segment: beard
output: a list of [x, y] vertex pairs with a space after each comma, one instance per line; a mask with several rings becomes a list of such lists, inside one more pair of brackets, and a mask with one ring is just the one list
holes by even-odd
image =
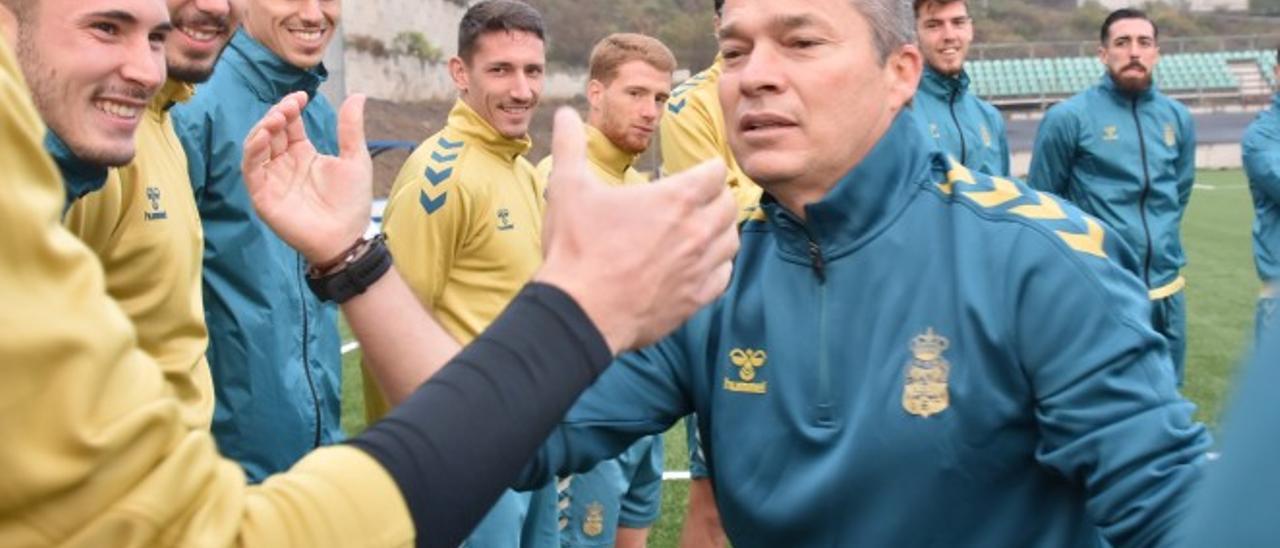
[[[1130, 93], [1136, 93], [1145, 91], [1151, 87], [1153, 79], [1152, 73], [1150, 69], [1136, 62], [1127, 65], [1118, 71], [1111, 71], [1110, 75], [1117, 88]], [[1143, 72], [1140, 77], [1125, 72], [1129, 69], [1134, 67], [1141, 68]]]

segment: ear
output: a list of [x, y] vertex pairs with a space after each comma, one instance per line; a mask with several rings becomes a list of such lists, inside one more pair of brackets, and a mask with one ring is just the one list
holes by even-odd
[[463, 60], [459, 56], [455, 56], [449, 59], [448, 67], [450, 75], [460, 95], [465, 95], [469, 88], [469, 77]]
[[589, 81], [587, 88], [587, 99], [589, 104], [593, 110], [599, 108], [599, 105], [602, 100], [606, 86], [598, 80], [593, 79]]
[[1105, 66], [1107, 63], [1106, 54], [1106, 50], [1105, 45], [1099, 45], [1097, 52], [1099, 61]]
[[910, 44], [901, 47], [886, 58], [884, 65], [884, 74], [888, 84], [889, 94], [889, 103], [892, 111], [896, 112], [909, 103], [916, 93], [923, 70], [923, 57], [916, 45]]

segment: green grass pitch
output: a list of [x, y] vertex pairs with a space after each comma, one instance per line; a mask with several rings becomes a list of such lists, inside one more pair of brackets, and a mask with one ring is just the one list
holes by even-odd
[[[1198, 405], [1198, 417], [1216, 430], [1219, 413], [1229, 393], [1237, 364], [1245, 354], [1251, 337], [1255, 302], [1259, 286], [1252, 264], [1250, 230], [1253, 214], [1246, 179], [1240, 170], [1199, 171], [1196, 186], [1183, 225], [1183, 237], [1189, 260], [1187, 269], [1188, 331], [1187, 377], [1183, 392]], [[660, 548], [677, 545], [687, 494], [686, 481], [666, 481], [663, 486], [662, 516], [651, 532], [649, 545]], [[359, 368], [359, 354], [357, 350], [344, 355], [343, 424], [349, 432], [357, 432], [364, 427], [362, 384]], [[667, 470], [688, 470], [688, 456], [683, 425], [678, 423], [665, 437]], [[342, 327], [344, 341], [353, 340], [345, 323]]]

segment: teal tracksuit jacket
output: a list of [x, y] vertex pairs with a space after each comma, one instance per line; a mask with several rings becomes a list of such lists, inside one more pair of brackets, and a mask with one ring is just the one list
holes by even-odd
[[1109, 225], [1137, 253], [1140, 263], [1136, 272], [1145, 283], [1154, 305], [1152, 324], [1169, 341], [1178, 378], [1182, 379], [1185, 353], [1185, 304], [1182, 289], [1186, 282], [1179, 273], [1186, 261], [1180, 237], [1180, 224], [1192, 191], [1196, 144], [1194, 122], [1184, 105], [1159, 93], [1153, 86], [1134, 96], [1118, 89], [1108, 74], [1098, 84], [1048, 110], [1038, 129], [1028, 181], [1032, 187], [1062, 196]]
[[204, 298], [210, 343], [207, 355], [214, 381], [216, 400], [212, 428], [222, 454], [241, 462], [252, 482], [286, 469], [313, 448], [341, 440], [340, 418], [341, 364], [335, 306], [317, 300], [305, 283], [306, 260], [281, 240], [257, 217], [241, 176], [242, 145], [250, 130], [274, 104], [290, 92], [307, 91], [313, 99], [303, 113], [307, 133], [321, 153], [337, 154], [336, 115], [331, 105], [316, 91], [326, 75], [322, 67], [307, 72], [290, 65], [242, 31], [232, 39], [211, 80], [199, 87], [193, 100], [172, 110], [176, 130], [186, 151], [193, 188], [204, 229]]
[[62, 177], [66, 198], [63, 209], [64, 215], [76, 200], [92, 192], [99, 190], [105, 185], [108, 174], [107, 168], [85, 162], [76, 156], [62, 139], [50, 130], [46, 134], [43, 144], [45, 149], [54, 161]]
[[1275, 546], [1280, 538], [1280, 521], [1277, 517], [1276, 495], [1280, 490], [1280, 475], [1276, 471], [1276, 463], [1280, 458], [1280, 436], [1276, 436], [1276, 425], [1280, 423], [1280, 406], [1276, 405], [1275, 389], [1280, 380], [1280, 325], [1273, 325], [1262, 335], [1255, 356], [1242, 369], [1235, 387], [1232, 403], [1224, 417], [1221, 458], [1208, 467], [1207, 476], [1195, 497], [1192, 514], [1185, 522], [1187, 533], [1182, 536], [1185, 548], [1220, 547], [1258, 547]]
[[1252, 230], [1255, 265], [1259, 277], [1266, 287], [1259, 301], [1256, 325], [1259, 335], [1274, 319], [1278, 296], [1276, 287], [1280, 285], [1280, 93], [1274, 98], [1272, 108], [1260, 113], [1247, 130], [1242, 141], [1243, 165], [1249, 181], [1255, 212], [1255, 217]]
[[583, 395], [517, 480], [525, 489], [542, 485], [550, 475], [584, 469], [695, 411], [723, 523], [734, 546], [1096, 546], [1101, 532], [1116, 546], [1158, 545], [1183, 514], [1186, 492], [1199, 477], [1210, 437], [1192, 418], [1193, 406], [1177, 393], [1164, 340], [1148, 327], [1145, 289], [1129, 270], [1136, 259], [1106, 227], [1068, 204], [1012, 181], [972, 173], [934, 148], [911, 115], [900, 115], [871, 152], [801, 219], [766, 197], [761, 219], [744, 222], [732, 283], [725, 294], [652, 348], [624, 355]]
[[964, 70], [956, 77], [945, 76], [927, 66], [912, 104], [912, 109], [918, 116], [925, 130], [937, 143], [942, 150], [972, 170], [993, 175], [1010, 177], [1010, 155], [1004, 119], [996, 108], [969, 92], [970, 78]]

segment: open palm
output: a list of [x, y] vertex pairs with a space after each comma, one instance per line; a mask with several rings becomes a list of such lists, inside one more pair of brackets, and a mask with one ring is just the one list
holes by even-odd
[[366, 148], [363, 127], [364, 96], [354, 95], [344, 103], [339, 114], [339, 134], [340, 156], [321, 155], [308, 138], [302, 119], [302, 111], [308, 101], [306, 93], [295, 93], [286, 97], [268, 112], [246, 139], [242, 168], [246, 185], [259, 216], [287, 243], [299, 251], [313, 264], [324, 264], [334, 260], [363, 234], [368, 224], [372, 187], [372, 163]]

